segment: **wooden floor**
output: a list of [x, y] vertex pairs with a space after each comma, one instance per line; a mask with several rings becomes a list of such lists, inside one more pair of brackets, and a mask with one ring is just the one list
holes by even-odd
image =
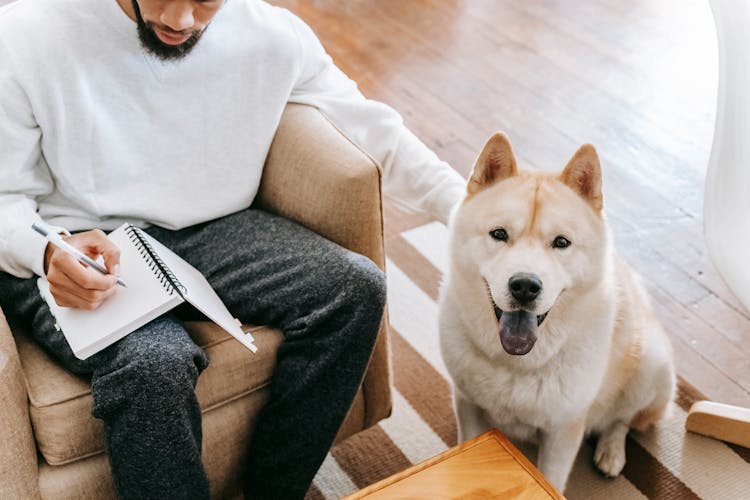
[[[386, 102], [402, 113], [408, 126], [429, 146], [466, 177], [479, 150], [492, 132], [503, 129], [510, 137], [522, 167], [559, 170], [580, 144], [591, 141], [598, 149], [604, 167], [605, 206], [620, 253], [644, 276], [657, 311], [673, 341], [679, 375], [704, 394], [717, 401], [750, 406], [750, 318], [721, 281], [708, 258], [702, 232], [702, 203], [703, 181], [712, 139], [715, 110], [717, 63], [715, 33], [708, 3], [694, 0], [586, 0], [579, 2], [556, 0], [276, 0], [276, 4], [289, 8], [312, 26], [338, 65], [359, 84], [364, 95]], [[388, 210], [388, 248], [394, 248], [401, 229], [424, 221]]]

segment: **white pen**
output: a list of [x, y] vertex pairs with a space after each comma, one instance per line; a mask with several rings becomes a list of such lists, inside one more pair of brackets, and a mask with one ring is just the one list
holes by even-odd
[[[56, 231], [51, 231], [39, 224], [33, 222], [32, 228], [47, 239], [47, 241], [51, 243], [57, 247], [75, 258], [79, 261], [93, 268], [102, 274], [106, 275], [110, 274], [105, 267], [92, 259], [76, 248], [64, 241], [60, 235]], [[127, 286], [122, 280], [118, 279], [116, 283], [126, 288]]]

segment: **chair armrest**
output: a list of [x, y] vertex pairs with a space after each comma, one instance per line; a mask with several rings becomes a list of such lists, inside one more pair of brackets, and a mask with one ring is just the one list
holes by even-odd
[[316, 109], [309, 106], [292, 104], [287, 106], [269, 151], [259, 191], [259, 202], [262, 207], [296, 221], [342, 246], [371, 258], [379, 267], [384, 268], [384, 259], [380, 169], [373, 161], [345, 137]]
[[[351, 250], [369, 257], [381, 268], [385, 269], [381, 172], [375, 162], [342, 134], [314, 107], [291, 104], [286, 108], [269, 151], [258, 195], [258, 206], [296, 221], [319, 234]], [[391, 414], [391, 378], [386, 314], [363, 385], [366, 406], [365, 427], [369, 426]]]
[[3, 312], [0, 309], [0, 423], [0, 494], [0, 498], [39, 498], [37, 454], [28, 410], [29, 406], [26, 386], [15, 342]]

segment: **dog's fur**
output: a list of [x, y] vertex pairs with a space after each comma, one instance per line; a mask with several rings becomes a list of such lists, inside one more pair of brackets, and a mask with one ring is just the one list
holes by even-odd
[[560, 174], [519, 172], [508, 139], [500, 132], [491, 138], [478, 158], [468, 184], [466, 198], [455, 208], [450, 221], [450, 267], [440, 292], [440, 331], [442, 355], [454, 382], [454, 401], [461, 442], [495, 426], [513, 439], [539, 443], [538, 468], [562, 492], [585, 433], [599, 435], [594, 459], [598, 468], [609, 477], [619, 475], [625, 463], [625, 439], [630, 427], [644, 430], [664, 415], [673, 397], [675, 382], [671, 346], [650, 306], [638, 277], [613, 252], [610, 233], [602, 209], [601, 176], [598, 156], [591, 145], [582, 146]]

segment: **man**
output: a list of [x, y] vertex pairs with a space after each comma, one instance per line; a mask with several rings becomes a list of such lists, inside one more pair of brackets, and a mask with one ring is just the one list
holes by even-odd
[[[93, 310], [115, 292], [119, 253], [99, 230], [109, 231], [127, 221], [140, 226], [204, 273], [232, 313], [243, 321], [275, 325], [284, 331], [268, 403], [260, 416], [251, 446], [246, 485], [247, 498], [302, 498], [330, 446], [360, 382], [378, 330], [385, 298], [383, 276], [370, 260], [351, 253], [286, 220], [249, 208], [256, 194], [264, 160], [285, 105], [290, 102], [314, 105], [383, 167], [385, 192], [404, 207], [429, 213], [443, 222], [463, 191], [464, 180], [404, 128], [399, 115], [385, 105], [364, 99], [351, 80], [336, 68], [308, 26], [287, 11], [251, 0], [21, 0], [0, 10], [0, 307], [28, 322], [37, 341], [73, 372], [91, 374], [95, 416], [104, 420], [107, 450], [117, 491], [124, 498], [207, 498], [210, 492], [200, 456], [201, 432], [200, 410], [192, 389], [208, 361], [173, 315], [166, 314], [84, 361], [74, 357], [36, 290], [34, 274], [47, 277], [57, 304]], [[83, 266], [30, 230], [32, 222], [40, 220], [75, 233], [66, 240], [93, 256], [102, 256], [111, 275], [103, 276]]]

